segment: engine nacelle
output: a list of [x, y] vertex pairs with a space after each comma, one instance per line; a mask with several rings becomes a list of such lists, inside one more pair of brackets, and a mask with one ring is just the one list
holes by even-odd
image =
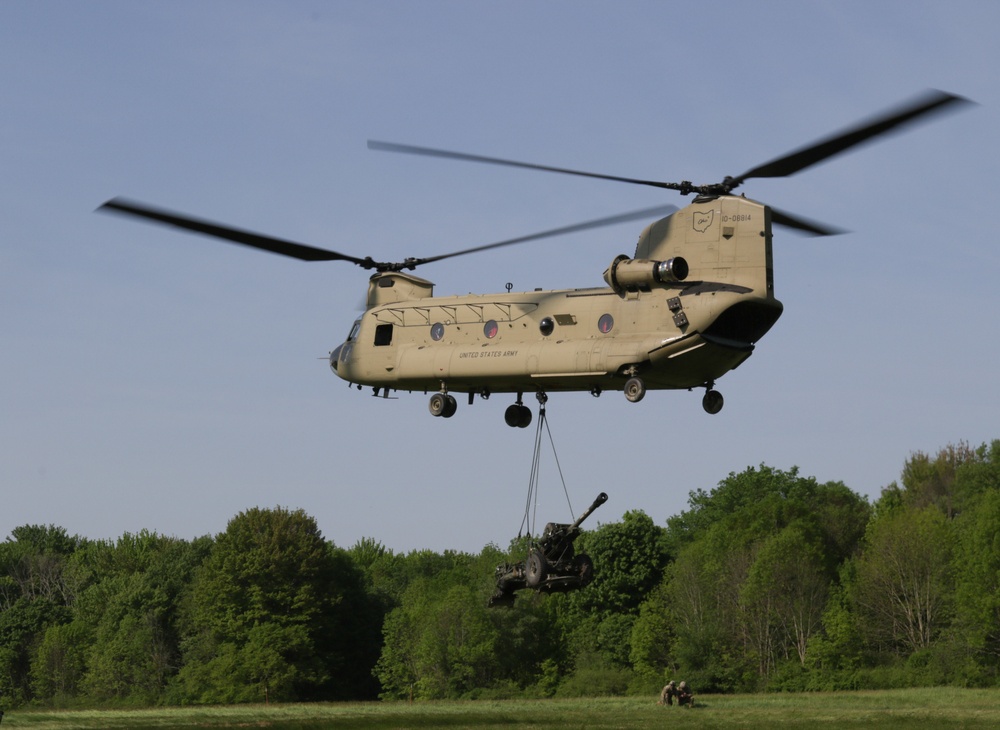
[[679, 256], [662, 261], [632, 259], [623, 254], [617, 257], [603, 274], [604, 279], [613, 290], [622, 297], [625, 292], [648, 291], [657, 285], [683, 281], [688, 276], [689, 266], [685, 259]]

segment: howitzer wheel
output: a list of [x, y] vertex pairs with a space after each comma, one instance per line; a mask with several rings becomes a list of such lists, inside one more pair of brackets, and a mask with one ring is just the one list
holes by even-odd
[[529, 553], [526, 563], [525, 576], [526, 587], [537, 588], [543, 584], [548, 574], [548, 563], [543, 553], [537, 548], [533, 548]]

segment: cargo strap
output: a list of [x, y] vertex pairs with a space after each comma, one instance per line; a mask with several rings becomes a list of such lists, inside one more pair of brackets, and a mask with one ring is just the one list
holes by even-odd
[[538, 537], [536, 530], [536, 518], [539, 484], [542, 437], [543, 428], [548, 437], [555, 463], [571, 515], [575, 517], [549, 425], [546, 414], [546, 403], [548, 398], [545, 393], [539, 392], [537, 396], [539, 403], [539, 410], [534, 443], [534, 448], [524, 516], [518, 534], [518, 539], [525, 535]]

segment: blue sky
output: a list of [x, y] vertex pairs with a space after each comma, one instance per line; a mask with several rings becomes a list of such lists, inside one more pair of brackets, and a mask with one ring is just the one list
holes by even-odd
[[[489, 541], [504, 545], [519, 529], [535, 432], [503, 425], [504, 397], [461, 407], [453, 419], [431, 419], [423, 393], [378, 401], [332, 377], [323, 357], [345, 337], [364, 297], [366, 274], [350, 264], [300, 262], [93, 212], [107, 198], [123, 195], [219, 221], [356, 255], [388, 259], [431, 255], [648, 206], [686, 201], [674, 194], [608, 182], [368, 151], [370, 137], [642, 178], [715, 183], [934, 87], [967, 96], [980, 104], [785, 179], [750, 181], [746, 195], [851, 232], [819, 240], [781, 231], [775, 238], [776, 292], [786, 311], [747, 363], [718, 382], [727, 406], [714, 418], [701, 411], [701, 392], [654, 392], [635, 405], [619, 395], [552, 394], [547, 415], [575, 511], [603, 490], [612, 497], [593, 520], [610, 521], [641, 508], [659, 524], [686, 507], [689, 492], [761, 463], [844, 484], [872, 497], [895, 479], [912, 451], [997, 439], [1000, 251], [991, 228], [998, 159], [1000, 5], [990, 2], [620, 2], [41, 2], [0, 2], [0, 490], [0, 537], [22, 523], [46, 523], [97, 539], [146, 529], [187, 538], [220, 532], [241, 509], [279, 505], [306, 510], [339, 546], [372, 536], [394, 549], [478, 550]], [[616, 254], [632, 252], [641, 224], [631, 223], [421, 268], [440, 294], [601, 285], [601, 274]], [[544, 452], [540, 485], [539, 518], [563, 521], [569, 514], [550, 452]]]

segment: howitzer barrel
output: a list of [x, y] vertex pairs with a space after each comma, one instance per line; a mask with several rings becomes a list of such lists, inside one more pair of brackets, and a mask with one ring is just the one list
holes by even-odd
[[590, 506], [570, 527], [569, 531], [571, 532], [576, 530], [594, 511], [608, 500], [608, 495], [602, 491]]

